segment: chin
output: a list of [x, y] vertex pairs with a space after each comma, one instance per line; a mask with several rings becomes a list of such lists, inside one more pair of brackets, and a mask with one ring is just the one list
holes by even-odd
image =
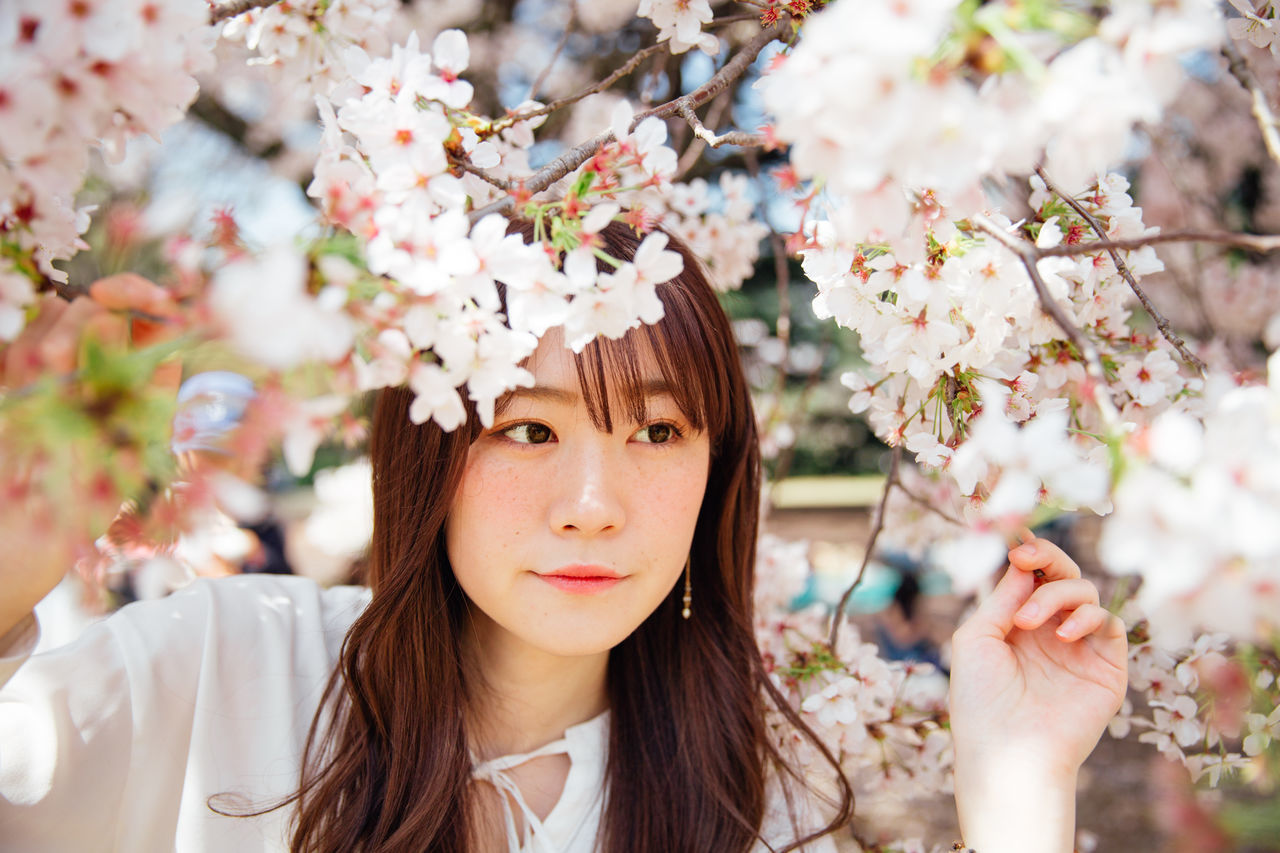
[[574, 657], [591, 656], [608, 652], [630, 635], [636, 626], [621, 627], [615, 615], [604, 624], [585, 624], [587, 620], [567, 618], [558, 620], [546, 629], [531, 632], [523, 637], [525, 641], [547, 653], [563, 657]]

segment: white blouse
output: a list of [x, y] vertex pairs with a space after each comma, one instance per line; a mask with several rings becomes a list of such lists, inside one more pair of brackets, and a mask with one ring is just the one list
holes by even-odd
[[[223, 810], [249, 810], [273, 804], [296, 792], [305, 739], [348, 628], [370, 600], [369, 589], [354, 587], [324, 589], [304, 577], [248, 575], [200, 581], [165, 599], [131, 605], [90, 628], [69, 646], [32, 656], [40, 632], [33, 615], [0, 641], [0, 849], [9, 853], [209, 851], [288, 851], [290, 806], [250, 818], [220, 816], [207, 806], [211, 795]], [[592, 853], [602, 814], [608, 732], [608, 712], [566, 730], [560, 739], [527, 754], [502, 757], [478, 764], [473, 773], [512, 795], [518, 814], [505, 796], [508, 849], [520, 853]], [[571, 764], [560, 799], [543, 821], [537, 819], [506, 772], [533, 757], [564, 752]], [[795, 837], [783, 800], [774, 789], [761, 834], [776, 846]], [[806, 846], [807, 851], [835, 851], [830, 837]], [[801, 825], [821, 825], [814, 816], [801, 814]], [[522, 846], [517, 827], [528, 827]]]

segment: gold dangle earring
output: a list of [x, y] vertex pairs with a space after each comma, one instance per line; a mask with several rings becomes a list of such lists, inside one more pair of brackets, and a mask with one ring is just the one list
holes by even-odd
[[691, 556], [686, 560], [682, 616], [687, 621], [691, 616]]

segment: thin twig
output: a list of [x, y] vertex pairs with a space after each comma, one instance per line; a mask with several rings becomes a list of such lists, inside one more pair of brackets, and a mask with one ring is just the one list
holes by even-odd
[[[775, 383], [773, 401], [770, 411], [762, 418], [768, 429], [772, 429], [776, 420], [783, 419], [783, 396], [787, 379], [786, 364], [790, 361], [791, 337], [790, 271], [786, 249], [785, 240], [769, 219], [763, 192], [757, 204], [757, 215], [769, 229], [769, 239], [774, 262], [776, 284], [779, 303], [775, 334], [783, 346], [781, 365]], [[780, 454], [775, 467], [774, 483], [781, 481], [788, 472], [795, 453], [794, 443]], [[810, 372], [801, 400], [795, 411], [800, 412], [805, 410], [803, 404], [819, 376], [825, 358], [819, 360]], [[758, 181], [760, 177], [759, 158], [752, 148], [743, 153], [751, 181]], [[768, 501], [770, 509], [775, 508], [775, 490], [770, 488]]]
[[223, 0], [223, 2], [209, 2], [209, 25], [215, 25], [225, 20], [232, 18], [256, 8], [265, 8], [275, 4], [280, 0]]
[[[1153, 160], [1163, 171], [1170, 184], [1175, 190], [1183, 221], [1191, 222], [1198, 218], [1199, 211], [1206, 211], [1212, 221], [1217, 206], [1216, 199], [1207, 199], [1187, 186], [1180, 176], [1180, 170], [1171, 167], [1168, 158], [1181, 156], [1170, 151], [1164, 135], [1149, 128], [1148, 134], [1153, 143]], [[1199, 287], [1193, 285], [1193, 281], [1201, 280], [1204, 276], [1200, 247], [1194, 243], [1187, 247], [1191, 265], [1191, 270], [1182, 269], [1176, 264], [1170, 268], [1170, 274], [1179, 290], [1193, 307], [1193, 314], [1198, 324], [1194, 334], [1202, 340], [1217, 337], [1218, 333]]]
[[641, 103], [646, 106], [651, 104], [661, 84], [661, 78], [666, 74], [666, 69], [669, 64], [668, 60], [672, 58], [670, 54], [665, 55], [656, 54], [650, 63], [647, 71], [641, 74], [638, 91], [638, 96]]
[[[1117, 270], [1129, 285], [1163, 336], [1178, 352], [1186, 363], [1195, 369], [1198, 375], [1203, 377], [1207, 367], [1203, 361], [1190, 351], [1183, 339], [1172, 329], [1167, 318], [1157, 310], [1137, 281], [1116, 249], [1109, 249], [1108, 252]], [[1075, 199], [1058, 188], [1051, 180], [1043, 168], [1038, 166], [1036, 171], [1048, 190], [1059, 197], [1087, 222], [1101, 240], [1109, 239], [1106, 230], [1097, 219]]]
[[481, 168], [474, 165], [468, 159], [450, 154], [449, 161], [462, 170], [478, 177], [493, 186], [505, 192], [509, 192], [517, 187], [512, 181], [498, 177]]
[[[790, 269], [784, 239], [773, 227], [771, 223], [767, 223], [770, 228], [770, 244], [774, 257], [776, 284], [778, 299], [778, 314], [776, 324], [776, 336], [783, 344], [783, 359], [781, 363], [785, 365], [790, 360], [791, 346], [791, 336]], [[779, 381], [777, 389], [780, 397], [785, 383], [785, 369]]]
[[[601, 147], [614, 139], [612, 131], [607, 131], [579, 145], [551, 161], [537, 172], [522, 181], [513, 179], [513, 186], [523, 185], [526, 195], [532, 195], [547, 188], [595, 155]], [[509, 195], [472, 212], [468, 215], [472, 224], [490, 213], [507, 213], [514, 207], [515, 199]]]
[[647, 57], [659, 52], [666, 51], [669, 47], [669, 42], [663, 41], [645, 48], [632, 55], [628, 61], [599, 82], [573, 95], [558, 99], [545, 106], [530, 110], [511, 114], [493, 121], [485, 133], [491, 135], [526, 120], [548, 115], [587, 97], [606, 90], [619, 80], [633, 72]]
[[1251, 111], [1257, 122], [1270, 157], [1280, 164], [1280, 134], [1276, 118], [1270, 108], [1266, 93], [1244, 57], [1228, 37], [1222, 48], [1222, 52], [1228, 63], [1228, 68], [1230, 72], [1250, 94], [1252, 103]]
[[1210, 243], [1221, 244], [1262, 254], [1280, 250], [1280, 235], [1259, 235], [1234, 232], [1198, 230], [1179, 230], [1122, 239], [1110, 239], [1053, 246], [1033, 249], [1034, 254], [1041, 258], [1082, 255], [1107, 250], [1131, 250], [1153, 245], [1175, 242]]
[[893, 488], [899, 485], [899, 467], [902, 450], [902, 444], [893, 447], [890, 456], [890, 468], [878, 508], [874, 525], [857, 575], [853, 581], [845, 590], [832, 616], [832, 623], [829, 635], [828, 646], [834, 654], [836, 649], [840, 627], [845, 620], [845, 609], [853, 593], [862, 581], [875, 549], [876, 544], [884, 525], [888, 501]]
[[[975, 224], [995, 238], [1020, 259], [1036, 291], [1042, 310], [1052, 318], [1084, 359], [1085, 371], [1094, 383], [1091, 396], [1098, 408], [1104, 424], [1110, 429], [1119, 422], [1118, 414], [1107, 392], [1108, 383], [1098, 350], [1065, 315], [1046, 285], [1038, 270], [1037, 261], [1049, 254], [1049, 249], [1036, 247], [1014, 237], [984, 215], [980, 214], [974, 217]], [[1082, 244], [1075, 244], [1074, 248], [1079, 248]]]
[[59, 281], [42, 274], [43, 281], [37, 287], [38, 291], [44, 292], [50, 290], [60, 297], [68, 301], [72, 301], [79, 296], [89, 296], [89, 291], [87, 287]]
[[731, 24], [749, 20], [760, 20], [760, 15], [756, 13], [744, 13], [736, 15], [728, 16], [722, 18], [717, 18], [713, 20], [706, 25], [708, 28]]
[[692, 92], [639, 114], [635, 118], [636, 123], [650, 116], [669, 117], [678, 113], [682, 106], [696, 109], [727, 88], [734, 81], [744, 73], [766, 45], [779, 38], [786, 32], [790, 23], [783, 21], [769, 28], [763, 29], [707, 81]]
[[945, 521], [951, 524], [963, 527], [967, 526], [964, 522], [944, 512], [928, 500], [912, 491], [898, 479], [897, 488], [912, 501], [928, 511], [933, 513]]
[[[690, 93], [635, 116], [629, 129], [633, 129], [643, 120], [651, 116], [666, 117], [676, 113], [681, 103], [696, 108], [724, 90], [741, 75], [760, 52], [784, 30], [784, 25], [780, 24], [763, 31], [746, 44], [739, 52], [705, 83]], [[543, 190], [571, 172], [599, 151], [601, 147], [614, 139], [613, 131], [607, 131], [582, 143], [544, 166], [533, 174], [523, 179], [513, 179], [512, 186], [523, 186], [525, 192], [531, 195]], [[469, 217], [473, 223], [485, 215], [496, 212], [507, 213], [514, 207], [515, 198], [508, 196], [471, 213]]]
[[569, 0], [569, 19], [548, 63], [537, 76], [531, 86], [528, 100], [535, 100], [538, 92], [560, 56], [573, 32], [578, 19], [578, 9], [576, 0]]
[[763, 135], [734, 131], [718, 135], [706, 128], [696, 114], [691, 106], [682, 103], [678, 105], [676, 111], [689, 124], [697, 138], [714, 148], [718, 148], [723, 145], [734, 145], [746, 147], [765, 147], [769, 142]]
[[[684, 152], [680, 156], [672, 181], [680, 180], [688, 172], [701, 156], [708, 145], [705, 141], [695, 135]], [[719, 124], [730, 103], [729, 93], [723, 93], [712, 102], [708, 115], [708, 123], [714, 126]], [[753, 153], [753, 149], [747, 148], [744, 153]]]
[[[764, 422], [771, 430], [776, 421], [789, 422], [808, 410], [808, 403], [819, 384], [828, 349], [826, 346], [806, 376], [804, 384], [792, 409], [792, 417], [787, 417], [784, 412], [781, 391], [777, 394], [773, 408]], [[769, 492], [768, 503], [770, 509], [775, 508], [776, 485], [788, 476], [796, 454], [796, 445], [794, 441], [780, 449], [775, 462], [773, 482]], [[785, 361], [779, 369], [779, 385], [784, 384], [786, 379]]]

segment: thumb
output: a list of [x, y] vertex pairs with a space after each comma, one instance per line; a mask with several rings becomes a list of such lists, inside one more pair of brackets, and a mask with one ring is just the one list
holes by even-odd
[[90, 287], [90, 295], [98, 303], [111, 310], [126, 310], [139, 311], [157, 317], [170, 317], [177, 313], [177, 306], [171, 294], [165, 289], [138, 274], [125, 272], [109, 276], [93, 282]]
[[1035, 578], [1030, 573], [1009, 567], [992, 592], [984, 599], [964, 627], [975, 637], [991, 637], [1003, 640], [1014, 627], [1014, 616], [1035, 590]]

